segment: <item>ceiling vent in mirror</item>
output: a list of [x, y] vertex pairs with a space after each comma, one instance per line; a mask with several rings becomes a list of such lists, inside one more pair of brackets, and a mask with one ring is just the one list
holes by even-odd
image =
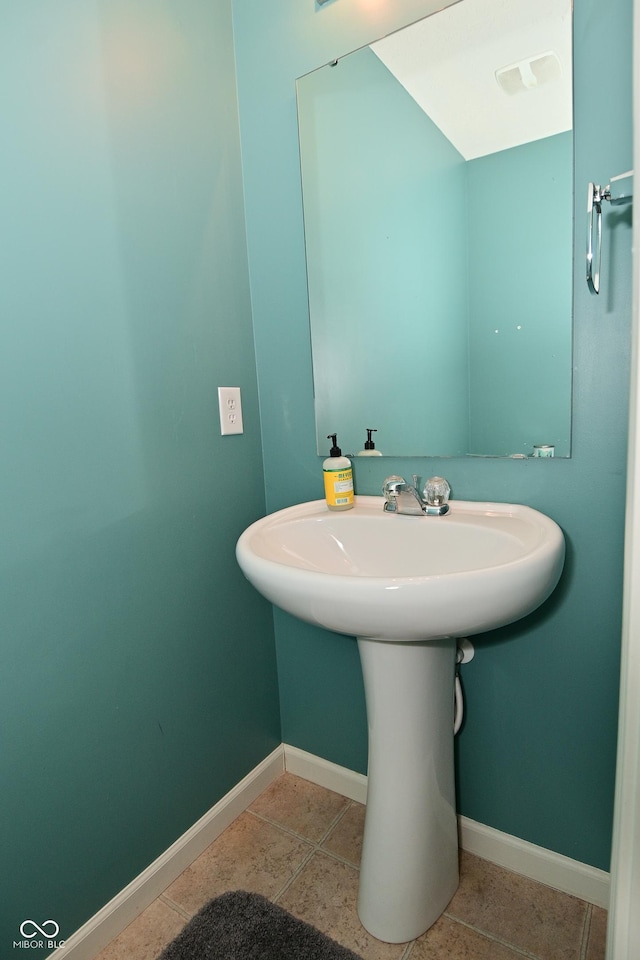
[[548, 52], [498, 69], [495, 73], [496, 79], [499, 85], [506, 94], [511, 95], [525, 92], [557, 79], [561, 76], [562, 68], [556, 53]]

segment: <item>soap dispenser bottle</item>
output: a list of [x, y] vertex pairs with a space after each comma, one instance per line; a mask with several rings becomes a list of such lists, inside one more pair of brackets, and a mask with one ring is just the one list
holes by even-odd
[[375, 445], [371, 436], [373, 432], [377, 432], [377, 428], [366, 428], [367, 438], [364, 445], [364, 449], [359, 452], [356, 456], [382, 456], [381, 452], [375, 449]]
[[343, 511], [354, 507], [353, 471], [350, 460], [342, 455], [342, 451], [337, 445], [337, 433], [326, 437], [332, 441], [329, 457], [323, 461], [323, 472], [326, 503], [329, 509], [335, 511]]

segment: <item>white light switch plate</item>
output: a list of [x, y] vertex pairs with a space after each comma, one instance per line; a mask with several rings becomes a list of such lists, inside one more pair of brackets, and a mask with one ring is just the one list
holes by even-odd
[[220, 417], [220, 426], [222, 435], [237, 434], [243, 434], [243, 425], [241, 401], [241, 392], [239, 387], [218, 387], [218, 397]]

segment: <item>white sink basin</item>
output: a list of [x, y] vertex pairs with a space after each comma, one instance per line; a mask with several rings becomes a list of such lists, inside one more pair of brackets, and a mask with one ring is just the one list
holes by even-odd
[[246, 577], [269, 600], [297, 617], [330, 630], [357, 636], [365, 689], [369, 732], [368, 789], [357, 909], [364, 927], [378, 939], [399, 944], [420, 936], [446, 908], [459, 883], [453, 752], [453, 698], [456, 638], [486, 631], [521, 619], [544, 602], [558, 582], [564, 562], [564, 538], [558, 526], [543, 514], [521, 505], [453, 501], [446, 516], [406, 516], [383, 512], [383, 497], [358, 496], [352, 511], [331, 512], [321, 500], [281, 510], [252, 524], [239, 538], [236, 557]]
[[417, 517], [383, 513], [383, 497], [357, 496], [353, 510], [332, 513], [322, 500], [300, 504], [271, 514], [251, 525], [239, 538], [236, 557], [246, 577], [269, 600], [299, 618], [336, 632], [389, 640], [419, 640], [465, 636], [493, 629], [524, 617], [545, 601], [557, 584], [564, 563], [564, 538], [556, 522], [529, 507], [511, 504], [452, 501], [450, 512], [442, 517]]

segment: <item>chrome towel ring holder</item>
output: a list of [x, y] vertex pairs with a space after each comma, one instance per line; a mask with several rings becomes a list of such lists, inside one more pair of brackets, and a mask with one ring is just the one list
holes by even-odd
[[602, 245], [602, 203], [607, 200], [613, 205], [622, 205], [632, 202], [633, 196], [632, 182], [633, 170], [612, 178], [609, 185], [603, 187], [592, 182], [588, 184], [587, 215], [586, 277], [588, 288], [592, 294], [600, 294], [600, 280]]

